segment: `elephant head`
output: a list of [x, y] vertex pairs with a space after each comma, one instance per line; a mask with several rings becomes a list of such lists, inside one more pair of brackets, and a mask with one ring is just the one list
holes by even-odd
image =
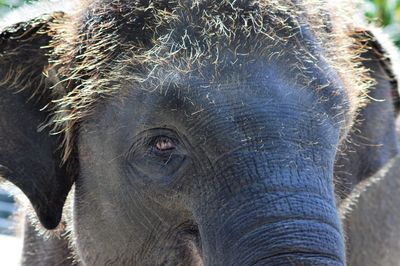
[[[372, 80], [360, 60], [359, 50], [367, 49], [345, 28], [335, 24], [323, 7], [313, 6], [320, 14], [309, 12], [307, 4], [266, 1], [121, 1], [82, 1], [73, 13], [54, 13], [4, 29], [1, 36], [0, 79], [0, 160], [3, 178], [17, 185], [29, 199], [41, 224], [49, 230], [59, 225], [65, 200], [73, 184], [72, 213], [67, 220], [71, 231], [73, 246], [78, 258], [86, 265], [345, 265], [344, 242], [334, 189], [335, 163], [349, 157], [337, 151], [354, 131], [356, 117], [360, 110], [372, 110], [366, 96]], [[390, 132], [375, 141], [383, 144], [391, 143], [393, 127]], [[396, 154], [398, 150], [383, 146], [388, 159]], [[390, 98], [391, 86], [382, 85], [382, 93]], [[388, 111], [386, 115], [392, 122], [395, 116]], [[378, 108], [371, 114], [380, 116]]]

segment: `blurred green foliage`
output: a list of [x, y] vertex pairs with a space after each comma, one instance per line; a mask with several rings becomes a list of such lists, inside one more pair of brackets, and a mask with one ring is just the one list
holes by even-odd
[[[364, 0], [364, 3], [361, 8], [365, 11], [366, 18], [370, 21], [383, 28], [392, 38], [400, 48], [400, 0]], [[24, 3], [34, 2], [36, 0], [0, 0], [0, 16], [12, 8], [18, 7]]]
[[376, 22], [379, 26], [387, 26], [400, 21], [400, 0], [367, 0], [366, 7], [367, 7], [366, 14], [367, 18], [372, 21]]
[[398, 47], [400, 47], [400, 0], [367, 0], [364, 7], [366, 16], [368, 20], [383, 28], [391, 37], [395, 42]]

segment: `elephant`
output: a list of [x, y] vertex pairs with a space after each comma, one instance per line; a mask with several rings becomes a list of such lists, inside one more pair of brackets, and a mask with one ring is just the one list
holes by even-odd
[[[396, 122], [400, 100], [396, 71], [396, 53], [377, 30], [356, 20], [354, 7], [346, 3], [310, 0], [297, 1], [267, 0], [76, 0], [62, 6], [57, 3], [18, 11], [22, 18], [4, 20], [0, 36], [0, 169], [3, 185], [14, 190], [25, 209], [23, 265], [337, 265], [397, 264], [396, 250], [400, 250], [400, 244], [388, 237], [397, 231], [399, 218], [396, 173], [398, 149]], [[387, 256], [380, 261], [379, 254], [388, 250]]]

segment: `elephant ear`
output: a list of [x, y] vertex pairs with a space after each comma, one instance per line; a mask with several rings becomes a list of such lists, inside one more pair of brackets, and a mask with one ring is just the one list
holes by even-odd
[[367, 30], [356, 30], [353, 36], [357, 47], [361, 46], [364, 50], [361, 55], [362, 62], [363, 66], [367, 69], [371, 77], [375, 80], [375, 84], [368, 92], [369, 103], [364, 107], [359, 112], [350, 134], [343, 146], [338, 153], [335, 168], [335, 174], [338, 179], [341, 187], [337, 188], [338, 194], [342, 199], [347, 197], [358, 184], [363, 181], [368, 182], [368, 178], [372, 176], [399, 153], [396, 131], [396, 118], [400, 109], [400, 100], [397, 76], [395, 74], [396, 68], [394, 65], [400, 58], [396, 58], [398, 53], [390, 53], [395, 49], [385, 35], [379, 32]]
[[47, 229], [54, 229], [59, 224], [66, 197], [73, 183], [73, 178], [67, 174], [66, 166], [61, 163], [60, 136], [51, 136], [49, 128], [39, 129], [49, 117], [50, 113], [48, 106], [52, 102], [51, 90], [52, 82], [45, 73], [48, 65], [49, 44], [51, 40], [51, 32], [49, 24], [55, 19], [62, 20], [63, 13], [54, 13], [27, 22], [23, 22], [3, 29], [0, 35], [0, 174], [6, 180], [16, 185], [29, 199], [42, 225]]

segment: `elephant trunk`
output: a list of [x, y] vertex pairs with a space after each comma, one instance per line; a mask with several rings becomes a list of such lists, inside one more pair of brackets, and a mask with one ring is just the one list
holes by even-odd
[[223, 180], [227, 185], [221, 187], [214, 196], [203, 201], [205, 203], [194, 212], [198, 223], [202, 247], [204, 265], [239, 265], [243, 266], [268, 265], [345, 265], [344, 247], [340, 222], [337, 215], [331, 175], [327, 173], [326, 168], [321, 171], [316, 171], [309, 167], [299, 168], [297, 163], [295, 171], [288, 166], [284, 169], [274, 168], [280, 173], [269, 171], [269, 175], [263, 174], [262, 169], [244, 169], [239, 166], [237, 170], [242, 174], [239, 178], [231, 166], [231, 171], [222, 171], [226, 174], [217, 180]]
[[[335, 210], [322, 199], [304, 195], [297, 195], [285, 193], [276, 193], [258, 199], [241, 206], [230, 205], [218, 212], [213, 220], [200, 224], [199, 227], [202, 244], [205, 265], [338, 265], [344, 265], [344, 250], [339, 223], [328, 213]], [[289, 210], [293, 213], [277, 214], [280, 207], [285, 213]]]

